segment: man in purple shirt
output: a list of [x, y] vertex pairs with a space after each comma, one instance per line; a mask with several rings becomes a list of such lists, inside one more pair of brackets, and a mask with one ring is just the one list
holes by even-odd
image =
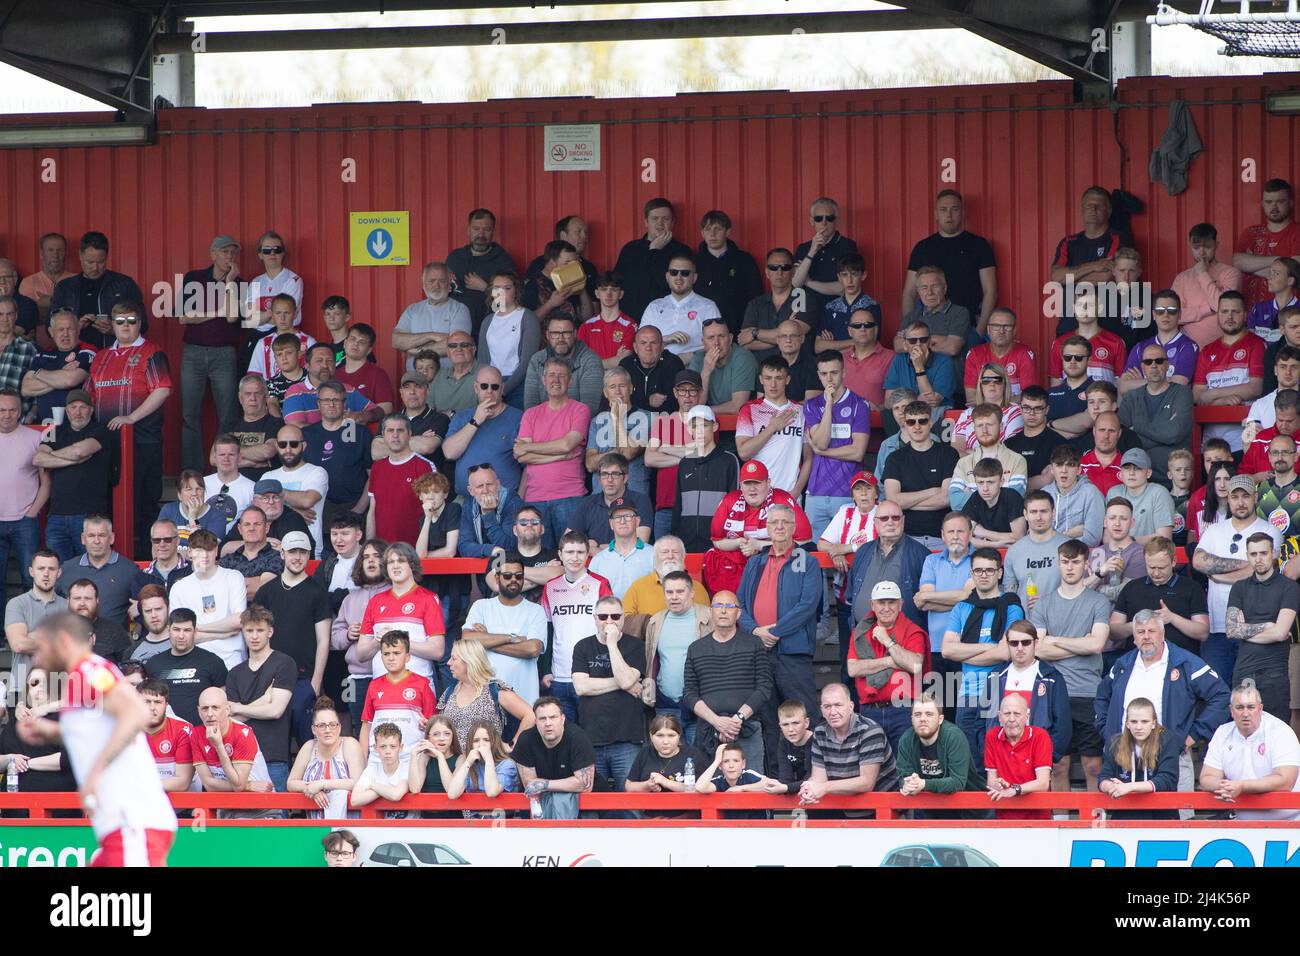
[[1145, 348], [1152, 343], [1163, 347], [1169, 360], [1169, 380], [1190, 386], [1195, 370], [1199, 348], [1194, 340], [1180, 330], [1181, 312], [1181, 298], [1170, 288], [1155, 293], [1152, 311], [1156, 332], [1154, 336], [1140, 341], [1130, 350], [1124, 372], [1117, 383], [1121, 396], [1146, 384], [1142, 368], [1142, 359]]
[[842, 505], [852, 502], [850, 479], [862, 466], [870, 430], [870, 406], [863, 398], [848, 390], [844, 384], [843, 353], [834, 349], [817, 353], [817, 372], [824, 392], [805, 402], [803, 407], [805, 439], [812, 448], [813, 460], [807, 491], [805, 510], [811, 523], [814, 540], [818, 538]]

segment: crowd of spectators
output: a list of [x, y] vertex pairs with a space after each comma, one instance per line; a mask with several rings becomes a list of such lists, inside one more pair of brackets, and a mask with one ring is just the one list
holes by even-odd
[[[815, 805], [831, 794], [986, 791], [998, 816], [1042, 816], [1014, 805], [1021, 794], [1082, 786], [1111, 795], [1203, 788], [1230, 804], [1241, 794], [1296, 789], [1300, 758], [1300, 495], [1296, 467], [1300, 420], [1300, 236], [1287, 182], [1263, 184], [1264, 224], [1247, 229], [1223, 261], [1212, 223], [1188, 231], [1191, 266], [1151, 294], [1132, 237], [1111, 219], [1110, 194], [1093, 186], [1080, 200], [1081, 232], [1062, 239], [1049, 263], [1063, 309], [1044, 362], [1016, 336], [1021, 320], [1000, 302], [993, 245], [965, 228], [962, 196], [949, 188], [936, 197], [936, 232], [914, 245], [898, 309], [871, 296], [866, 263], [829, 197], [810, 203], [808, 240], [757, 259], [736, 244], [726, 212], [705, 212], [696, 250], [681, 241], [670, 201], [647, 202], [644, 230], [605, 272], [585, 258], [589, 224], [571, 215], [521, 276], [485, 208], [467, 215], [467, 244], [422, 268], [421, 299], [404, 310], [386, 344], [338, 293], [323, 298], [316, 330], [280, 234], [258, 238], [259, 276], [241, 280], [237, 239], [217, 235], [178, 316], [148, 316], [133, 278], [108, 270], [108, 238], [93, 231], [80, 237], [80, 272], [65, 271], [66, 239], [42, 236], [39, 270], [0, 298], [0, 566], [14, 554], [22, 587], [6, 603], [9, 720], [49, 706], [51, 676], [32, 669], [30, 632], [46, 614], [69, 609], [92, 621], [96, 648], [137, 682], [151, 714], [149, 741], [169, 789], [304, 792], [330, 820], [409, 793], [526, 792], [538, 817], [575, 817], [584, 791], [760, 791]], [[0, 733], [0, 763], [21, 791], [67, 788], [66, 756]], [[164, 404], [178, 386], [183, 412], [176, 500], [163, 500]], [[135, 527], [116, 527], [108, 514], [124, 455], [133, 461]], [[150, 319], [185, 327], [179, 377], [149, 335]], [[1207, 426], [1202, 448], [1191, 447], [1197, 406], [1239, 406], [1243, 421]], [[426, 559], [486, 558], [486, 573], [454, 570], [423, 573]], [[814, 664], [821, 643], [839, 645], [825, 675]], [[203, 436], [209, 391], [219, 428]], [[119, 537], [133, 542], [139, 565], [114, 548]], [[0, 282], [19, 274], [0, 259]]]

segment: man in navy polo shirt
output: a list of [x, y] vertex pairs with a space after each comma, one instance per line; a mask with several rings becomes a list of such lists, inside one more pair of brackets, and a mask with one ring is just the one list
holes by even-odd
[[56, 420], [56, 409], [63, 409], [69, 391], [83, 386], [95, 353], [93, 349], [82, 345], [78, 340], [79, 319], [71, 310], [65, 308], [54, 311], [49, 318], [49, 332], [55, 349], [39, 352], [21, 381], [21, 395], [26, 400], [35, 399], [29, 421], [40, 423]]
[[813, 230], [812, 238], [800, 244], [794, 253], [795, 263], [793, 286], [805, 291], [806, 306], [802, 314], [812, 317], [820, 317], [827, 302], [845, 292], [838, 276], [838, 261], [858, 252], [855, 242], [838, 232], [839, 211], [837, 203], [832, 199], [819, 196], [810, 206], [809, 222]]

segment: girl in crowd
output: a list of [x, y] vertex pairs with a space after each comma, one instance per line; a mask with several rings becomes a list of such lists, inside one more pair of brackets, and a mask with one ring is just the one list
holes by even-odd
[[[469, 744], [457, 764], [451, 780], [447, 782], [446, 791], [449, 799], [456, 799], [464, 793], [481, 793], [493, 799], [504, 792], [518, 792], [520, 788], [517, 768], [505, 749], [498, 729], [494, 722], [482, 720], [474, 723], [469, 732]], [[474, 811], [464, 811], [467, 818], [485, 815]]]
[[980, 369], [978, 389], [979, 401], [961, 412], [953, 431], [952, 445], [962, 457], [975, 447], [976, 439], [972, 417], [975, 404], [986, 403], [995, 405], [1002, 410], [999, 441], [1004, 442], [1023, 431], [1024, 425], [1022, 412], [1019, 405], [1011, 401], [1012, 394], [1010, 379], [1005, 367], [998, 363], [989, 362]]
[[[1149, 699], [1139, 697], [1130, 702], [1126, 710], [1124, 730], [1108, 743], [1100, 775], [1099, 790], [1118, 800], [1128, 795], [1176, 791], [1178, 782], [1178, 764], [1182, 743], [1157, 722], [1154, 706]], [[1108, 815], [1117, 819], [1179, 819], [1177, 810], [1152, 811], [1107, 811]]]
[[[411, 792], [446, 794], [462, 752], [453, 723], [444, 714], [437, 714], [430, 718], [425, 731], [425, 739], [416, 744], [410, 754], [408, 783]], [[459, 818], [460, 814], [452, 812], [434, 811], [424, 811], [422, 816], [426, 818]]]

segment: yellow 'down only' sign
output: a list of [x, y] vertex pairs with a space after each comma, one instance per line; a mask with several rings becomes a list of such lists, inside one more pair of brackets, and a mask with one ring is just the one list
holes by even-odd
[[374, 212], [349, 212], [350, 227], [349, 232], [350, 264], [354, 266], [381, 266], [390, 265], [403, 266], [409, 264], [409, 211], [378, 211]]

